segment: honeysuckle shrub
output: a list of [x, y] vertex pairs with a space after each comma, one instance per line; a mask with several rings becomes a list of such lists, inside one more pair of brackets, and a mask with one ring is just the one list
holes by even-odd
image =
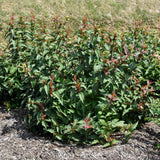
[[63, 22], [57, 17], [52, 20], [53, 28], [49, 29], [42, 23], [37, 21], [33, 14], [29, 19], [21, 17], [15, 21], [13, 16], [7, 30], [6, 37], [8, 41], [8, 45], [0, 50], [0, 92], [1, 100], [7, 104], [9, 108], [23, 106], [27, 111], [26, 120], [32, 129], [40, 130], [45, 134], [50, 134], [53, 138], [67, 143], [94, 144], [98, 143], [102, 144], [106, 147], [118, 142], [111, 134], [117, 131], [121, 131], [126, 133], [126, 142], [135, 128], [143, 123], [146, 117], [154, 115], [153, 108], [153, 99], [159, 98], [160, 86], [160, 35], [137, 23], [130, 31], [124, 33], [110, 32], [98, 26], [90, 26], [86, 18], [83, 19], [79, 29], [75, 33], [74, 37], [71, 37]]

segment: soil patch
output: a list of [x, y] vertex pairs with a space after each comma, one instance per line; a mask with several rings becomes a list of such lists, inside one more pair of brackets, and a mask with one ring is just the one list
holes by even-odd
[[3, 160], [63, 160], [160, 160], [160, 149], [156, 149], [157, 144], [160, 143], [160, 126], [154, 123], [150, 122], [145, 124], [142, 129], [134, 131], [133, 135], [127, 144], [124, 144], [123, 141], [124, 136], [120, 134], [114, 135], [118, 138], [122, 140], [122, 143], [108, 148], [104, 148], [100, 145], [85, 147], [74, 145], [73, 144], [69, 145], [63, 144], [57, 141], [52, 142], [48, 139], [41, 136], [37, 136], [27, 131], [27, 125], [25, 124], [23, 119], [25, 114], [23, 109], [14, 109], [9, 112], [7, 111], [5, 106], [0, 105], [0, 159]]

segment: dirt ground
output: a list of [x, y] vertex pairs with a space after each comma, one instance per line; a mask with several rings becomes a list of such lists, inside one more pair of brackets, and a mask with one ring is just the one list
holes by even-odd
[[[145, 124], [143, 128], [139, 130], [134, 131], [133, 135], [127, 144], [123, 143], [123, 142], [117, 145], [108, 148], [104, 148], [100, 145], [93, 146], [89, 147], [85, 147], [73, 145], [69, 145], [63, 144], [59, 142], [52, 142], [48, 139], [41, 136], [36, 136], [31, 133], [27, 132], [27, 127], [24, 123], [23, 119], [24, 111], [21, 109], [15, 109], [9, 112], [7, 112], [6, 108], [1, 105], [0, 108], [0, 160], [160, 160], [160, 149], [156, 149], [157, 144], [160, 143], [160, 126], [154, 123], [149, 123]], [[116, 137], [120, 139], [125, 138], [121, 135], [116, 134]]]

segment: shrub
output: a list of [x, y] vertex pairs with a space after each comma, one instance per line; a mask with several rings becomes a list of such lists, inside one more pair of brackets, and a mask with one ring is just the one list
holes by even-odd
[[143, 27], [137, 22], [134, 28], [129, 31], [124, 33], [110, 32], [97, 26], [90, 26], [86, 18], [83, 19], [80, 28], [75, 32], [75, 36], [71, 38], [69, 32], [57, 16], [53, 20], [53, 26], [52, 30], [48, 29], [44, 24], [37, 22], [33, 14], [30, 19], [20, 17], [18, 21], [12, 20], [9, 24], [6, 36], [8, 39], [8, 44], [5, 49], [1, 50], [0, 63], [1, 68], [0, 77], [1, 82], [0, 87], [1, 101], [7, 101], [11, 105], [8, 107], [22, 106], [27, 108], [27, 115], [26, 119], [31, 128], [42, 130], [44, 134], [51, 134], [54, 138], [68, 143], [73, 142], [84, 144], [93, 144], [100, 143], [106, 146], [112, 145], [118, 141], [111, 136], [113, 132], [119, 131], [126, 132], [126, 142], [134, 129], [144, 123], [144, 118], [152, 114], [152, 99], [159, 97], [160, 75], [160, 52], [160, 41], [158, 33], [151, 32], [147, 27]]

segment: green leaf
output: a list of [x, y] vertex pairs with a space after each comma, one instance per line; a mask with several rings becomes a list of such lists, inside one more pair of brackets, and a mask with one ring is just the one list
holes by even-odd
[[62, 101], [60, 95], [58, 91], [57, 91], [52, 93], [58, 100], [61, 105], [63, 105], [63, 99]]
[[106, 121], [103, 119], [99, 119], [99, 122], [103, 125], [105, 126], [106, 125]]
[[60, 94], [61, 94], [66, 90], [64, 89], [59, 89], [58, 92]]
[[50, 59], [49, 59], [49, 66], [50, 68], [52, 64], [52, 60]]
[[14, 30], [13, 29], [11, 30], [12, 36], [13, 38], [14, 35]]
[[80, 140], [75, 136], [77, 135], [73, 136], [72, 135], [72, 139], [76, 142], [79, 142]]
[[105, 45], [104, 46], [107, 51], [111, 50], [110, 49], [110, 46], [109, 45], [105, 43]]
[[138, 125], [138, 120], [137, 122], [129, 127], [129, 131], [132, 132], [136, 129]]
[[78, 44], [79, 42], [80, 44], [81, 39], [79, 36], [77, 39]]
[[91, 64], [92, 60], [92, 55], [90, 55], [89, 58], [89, 66]]
[[99, 140], [94, 140], [90, 143], [93, 144], [95, 144], [99, 143]]
[[124, 121], [120, 121], [115, 123], [115, 127], [121, 127], [125, 126]]
[[17, 71], [17, 67], [13, 67], [12, 65], [10, 72], [12, 74], [13, 74]]
[[44, 88], [47, 95], [49, 94], [49, 86], [45, 85]]
[[62, 139], [62, 135], [56, 135], [56, 138], [61, 141]]
[[110, 145], [110, 143], [108, 142], [103, 145], [104, 149], [105, 147], [109, 147]]
[[114, 139], [112, 142], [112, 144], [115, 144], [120, 142], [120, 140], [118, 140]]
[[96, 50], [95, 53], [98, 60], [99, 60], [100, 56], [100, 51]]
[[145, 72], [145, 76], [146, 75], [152, 70], [153, 66], [149, 66]]
[[160, 147], [160, 143], [159, 143], [156, 148], [159, 149]]
[[99, 36], [97, 39], [98, 43], [99, 42], [101, 41], [101, 37]]
[[125, 137], [125, 142], [127, 143], [129, 140], [131, 135], [132, 134], [128, 132]]
[[45, 130], [48, 131], [48, 132], [53, 134], [54, 132], [55, 134], [55, 130], [53, 129], [49, 129]]
[[[131, 108], [127, 108], [129, 109], [124, 109], [122, 116], [123, 116], [129, 112], [129, 111], [133, 109]], [[125, 107], [127, 106], [125, 105], [124, 105]]]
[[44, 121], [42, 121], [42, 127], [43, 125], [46, 129], [48, 127], [47, 123]]
[[13, 48], [16, 49], [16, 42], [14, 41], [12, 41], [13, 45]]
[[84, 102], [84, 98], [85, 100], [84, 95], [81, 91], [79, 94], [80, 99], [82, 102], [83, 104]]
[[94, 71], [95, 73], [101, 70], [102, 68], [102, 67], [99, 63], [98, 65], [94, 65]]
[[71, 127], [72, 126], [69, 125], [65, 126], [64, 133], [67, 134], [70, 132], [71, 132]]

